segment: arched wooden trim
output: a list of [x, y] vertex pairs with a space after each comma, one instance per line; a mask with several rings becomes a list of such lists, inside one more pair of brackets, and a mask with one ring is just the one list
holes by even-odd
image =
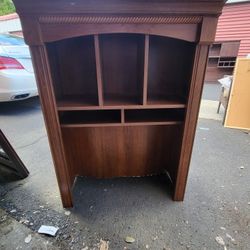
[[113, 24], [66, 24], [62, 25], [50, 24], [44, 24], [39, 27], [41, 27], [41, 34], [43, 42], [51, 42], [69, 38], [82, 36], [87, 35], [103, 34], [114, 33], [133, 33], [142, 34], [157, 35], [169, 37], [191, 42], [197, 42], [197, 35], [198, 24], [174, 24], [176, 25], [168, 24]]

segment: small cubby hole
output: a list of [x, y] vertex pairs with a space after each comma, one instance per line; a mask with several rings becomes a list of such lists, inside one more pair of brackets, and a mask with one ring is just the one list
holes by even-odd
[[94, 105], [98, 105], [98, 92], [97, 87], [96, 64], [95, 58], [94, 37], [92, 36], [85, 36], [81, 37], [71, 38], [49, 43], [46, 46], [51, 69], [54, 91], [57, 103], [60, 105], [84, 105], [89, 106]]
[[143, 95], [144, 53], [144, 48], [145, 36], [140, 34], [122, 34], [105, 34], [99, 35], [100, 50], [102, 70], [103, 90], [104, 105], [125, 105], [142, 104]]
[[121, 123], [121, 111], [119, 110], [82, 110], [80, 111], [63, 111], [59, 112], [59, 116], [60, 122], [63, 125], [68, 125], [73, 124], [71, 125], [78, 124], [100, 124], [117, 123]]
[[166, 104], [171, 101], [183, 103], [186, 103], [188, 96], [189, 88], [191, 80], [193, 63], [195, 51], [195, 44], [193, 43], [167, 37], [157, 36], [153, 35], [149, 37], [148, 81], [147, 100], [148, 104]]
[[220, 55], [221, 48], [221, 44], [219, 43], [214, 43], [216, 44], [212, 44], [209, 51], [209, 57], [219, 57]]
[[184, 121], [185, 111], [185, 109], [127, 109], [129, 110], [125, 110], [125, 123], [149, 122], [167, 122], [171, 121], [176, 122]]
[[208, 66], [206, 67], [216, 67], [218, 63], [218, 58], [212, 58], [214, 57], [208, 59]]

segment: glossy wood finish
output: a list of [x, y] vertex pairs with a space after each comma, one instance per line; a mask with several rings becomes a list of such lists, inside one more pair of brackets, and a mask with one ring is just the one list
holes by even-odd
[[177, 176], [175, 186], [174, 196], [174, 200], [178, 201], [182, 201], [184, 198], [188, 172], [190, 163], [193, 144], [195, 132], [199, 111], [200, 102], [201, 98], [203, 84], [208, 55], [209, 47], [208, 45], [197, 45], [193, 69], [192, 78], [189, 95], [184, 130], [182, 142], [180, 158], [179, 164], [177, 170]]
[[186, 100], [189, 89], [189, 85], [191, 77], [192, 68], [195, 46], [194, 44], [174, 39], [167, 38], [158, 36], [149, 36], [149, 49], [148, 82], [147, 98], [150, 103], [160, 102], [160, 100], [163, 104], [166, 100], [167, 103], [169, 99], [181, 99]]
[[63, 141], [60, 128], [58, 116], [56, 109], [56, 105], [54, 96], [54, 92], [52, 88], [52, 80], [45, 46], [35, 46], [30, 48], [32, 55], [33, 60], [33, 64], [36, 76], [39, 93], [47, 131], [52, 155], [60, 191], [63, 205], [66, 207], [70, 207], [73, 205], [72, 200], [71, 189], [73, 182], [70, 178], [70, 171], [68, 168], [64, 152]]
[[53, 79], [55, 96], [58, 101], [63, 100], [69, 100], [76, 99], [73, 97], [78, 96], [78, 100], [83, 104], [90, 105], [98, 105], [97, 82], [97, 75], [96, 68], [95, 55], [94, 36], [86, 36], [84, 37], [80, 37], [73, 39], [67, 39], [59, 42], [49, 43], [47, 46], [48, 53], [52, 59], [56, 60], [56, 63], [52, 62], [50, 63]]
[[99, 39], [100, 43], [100, 47], [102, 64], [103, 93], [104, 103], [106, 105], [115, 105], [116, 103], [123, 104], [141, 104], [142, 100], [143, 79], [144, 45], [144, 35], [124, 34], [113, 34], [111, 35], [101, 35]]
[[103, 106], [103, 87], [102, 66], [101, 62], [100, 47], [99, 36], [97, 35], [95, 35], [94, 38], [95, 53], [96, 63], [96, 72], [97, 78], [98, 96], [98, 102], [100, 106]]
[[88, 176], [103, 178], [122, 176], [142, 176], [161, 173], [165, 168], [167, 171], [171, 164], [172, 150], [172, 145], [175, 137], [179, 137], [181, 132], [181, 125], [171, 126], [160, 126], [138, 126], [116, 127], [102, 127], [80, 128], [62, 128], [65, 143], [67, 140], [66, 151], [69, 164], [72, 169], [70, 171], [73, 175]]
[[[41, 33], [44, 38], [46, 42], [51, 42], [67, 38], [74, 37], [89, 35], [100, 34], [109, 34], [112, 30], [112, 33], [123, 33], [148, 34], [166, 36], [181, 39], [192, 42], [197, 41], [198, 24], [175, 24], [174, 26], [169, 24], [140, 24], [140, 30], [133, 24], [129, 24], [125, 23], [123, 24], [119, 23], [111, 23], [107, 26], [106, 24], [98, 24], [100, 25], [86, 23], [74, 24], [74, 29], [71, 29], [72, 25], [67, 23], [57, 24], [41, 24]], [[31, 43], [41, 43], [38, 41], [34, 41]]]
[[168, 0], [139, 1], [125, 0], [90, 1], [84, 0], [71, 2], [63, 0], [37, 2], [29, 0], [14, 0], [17, 11], [20, 16], [26, 42], [30, 45], [52, 154], [64, 207], [72, 206], [71, 189], [76, 175], [81, 175], [102, 178], [121, 176], [142, 176], [161, 173], [167, 171], [173, 183], [173, 200], [183, 200], [192, 148], [209, 45], [213, 42], [218, 17], [224, 4], [224, 0], [195, 0], [188, 2], [181, 0], [174, 1]]
[[19, 14], [29, 14], [36, 15], [40, 14], [47, 15], [59, 14], [64, 15], [73, 15], [81, 13], [92, 14], [92, 13], [101, 14], [128, 14], [137, 15], [142, 14], [146, 15], [154, 13], [160, 15], [173, 15], [173, 17], [187, 15], [199, 15], [203, 16], [210, 15], [218, 16], [220, 14], [225, 1], [217, 0], [194, 0], [190, 1], [176, 0], [155, 0], [149, 1], [143, 0], [139, 1], [129, 0], [124, 1], [122, 0], [109, 0], [104, 2], [101, 0], [94, 0], [90, 1], [86, 0], [75, 0], [73, 3], [66, 0], [54, 1], [46, 0], [34, 3], [34, 0], [15, 0], [14, 3]]

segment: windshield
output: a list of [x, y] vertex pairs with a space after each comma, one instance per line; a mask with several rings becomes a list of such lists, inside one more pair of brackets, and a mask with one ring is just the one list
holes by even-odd
[[24, 39], [20, 37], [15, 36], [6, 34], [0, 34], [0, 45], [10, 46], [17, 45], [25, 45]]

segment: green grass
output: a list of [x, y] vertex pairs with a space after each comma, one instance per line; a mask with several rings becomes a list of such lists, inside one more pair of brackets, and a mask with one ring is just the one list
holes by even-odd
[[8, 14], [15, 12], [15, 8], [13, 2], [10, 0], [0, 0], [0, 16]]

